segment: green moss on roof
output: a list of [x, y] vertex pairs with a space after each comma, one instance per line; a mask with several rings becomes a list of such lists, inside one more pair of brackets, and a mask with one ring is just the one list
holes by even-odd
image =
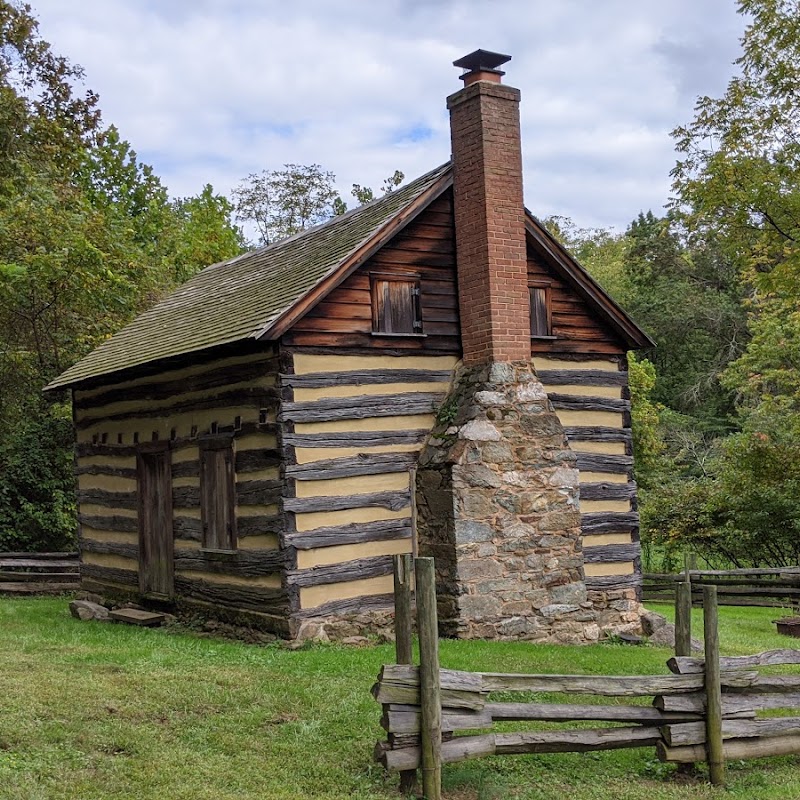
[[165, 299], [136, 319], [49, 384], [47, 390], [62, 387], [159, 360], [258, 337], [320, 282], [330, 275], [361, 245], [372, 238], [389, 222], [448, 172], [450, 164], [445, 164], [390, 194], [288, 239], [205, 268]]

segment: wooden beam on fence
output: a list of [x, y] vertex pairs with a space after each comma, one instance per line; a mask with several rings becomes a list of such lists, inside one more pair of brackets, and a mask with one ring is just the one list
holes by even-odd
[[[411, 554], [394, 555], [394, 595], [395, 615], [394, 619], [396, 662], [400, 664], [412, 664], [412, 628], [411, 605], [411, 584], [413, 564]], [[400, 773], [400, 792], [406, 795], [411, 794], [415, 791], [417, 780], [417, 771], [413, 770], [405, 770]]]
[[418, 632], [420, 650], [420, 666], [419, 670], [421, 721], [421, 754], [423, 793], [427, 800], [441, 800], [442, 728], [438, 644], [438, 624], [434, 560], [430, 558], [417, 558], [415, 565]]
[[722, 721], [723, 716], [719, 645], [717, 590], [716, 586], [704, 586], [703, 591], [705, 675], [706, 715], [706, 751], [712, 785], [725, 786], [725, 756], [723, 746]]
[[[795, 754], [800, 754], [800, 736], [788, 736], [775, 737], [734, 739], [723, 742], [722, 753], [724, 758], [736, 760]], [[662, 761], [683, 763], [698, 761], [704, 758], [705, 745], [698, 745], [670, 748], [662, 741], [656, 745], [658, 758]]]
[[692, 593], [691, 584], [687, 573], [687, 580], [677, 583], [675, 594], [675, 655], [679, 657], [691, 656], [691, 621]]
[[[762, 666], [791, 665], [800, 664], [800, 649], [777, 649], [746, 656], [720, 657], [720, 666], [722, 670], [729, 670], [743, 668], [750, 668]], [[667, 661], [667, 665], [671, 672], [678, 674], [698, 674], [704, 671], [704, 662], [702, 658], [688, 657], [681, 657], [677, 656]]]

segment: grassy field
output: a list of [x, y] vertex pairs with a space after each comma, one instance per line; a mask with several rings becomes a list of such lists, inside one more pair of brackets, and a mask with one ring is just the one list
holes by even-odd
[[[388, 645], [357, 649], [325, 644], [291, 652], [277, 645], [261, 647], [200, 637], [191, 633], [79, 622], [69, 616], [65, 598], [22, 600], [0, 599], [0, 799], [7, 800], [268, 800], [280, 798], [349, 798], [359, 800], [398, 797], [395, 778], [386, 779], [371, 759], [373, 745], [380, 736], [379, 709], [368, 693], [381, 664], [392, 660], [393, 649]], [[674, 779], [674, 768], [657, 762], [652, 748], [608, 753], [492, 758], [444, 767], [445, 796], [454, 800], [538, 800], [567, 797], [576, 800], [656, 800], [726, 797], [766, 800], [800, 798], [798, 759], [790, 757], [729, 765], [730, 790], [713, 790], [702, 782], [685, 784]], [[566, 648], [522, 644], [444, 641], [441, 654], [443, 667], [496, 671], [628, 674], [664, 672], [668, 650], [612, 645]], [[722, 609], [721, 639], [727, 655], [790, 645], [791, 641], [776, 635], [770, 621], [779, 614], [769, 609]]]

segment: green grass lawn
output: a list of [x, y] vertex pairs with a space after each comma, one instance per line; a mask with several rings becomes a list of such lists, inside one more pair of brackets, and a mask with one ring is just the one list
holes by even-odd
[[[394, 776], [387, 779], [371, 759], [374, 742], [382, 736], [378, 707], [368, 692], [382, 663], [391, 662], [394, 649], [388, 645], [357, 649], [325, 644], [293, 652], [276, 645], [258, 647], [172, 631], [75, 621], [69, 615], [65, 598], [20, 600], [0, 599], [0, 799], [5, 800], [268, 800], [275, 798], [351, 798], [355, 800], [399, 797]], [[577, 800], [657, 800], [720, 797], [726, 793], [701, 783], [683, 784], [673, 778], [674, 768], [657, 762], [652, 748], [609, 753], [498, 757], [444, 766], [445, 797], [469, 800], [569, 798]], [[440, 658], [444, 667], [490, 671], [628, 674], [664, 672], [668, 650], [614, 645], [574, 648], [508, 643], [442, 641]], [[766, 800], [800, 799], [800, 771], [795, 757], [729, 764], [730, 797]], [[775, 609], [722, 609], [721, 641], [726, 655], [789, 646], [793, 641], [774, 634]]]

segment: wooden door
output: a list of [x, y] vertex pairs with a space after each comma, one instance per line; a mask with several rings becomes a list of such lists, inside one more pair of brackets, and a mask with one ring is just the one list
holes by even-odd
[[203, 533], [202, 542], [203, 548], [207, 549], [228, 551], [236, 548], [235, 485], [233, 442], [229, 437], [204, 439], [200, 443], [200, 461], [201, 517]]
[[164, 442], [146, 446], [138, 454], [137, 461], [139, 512], [139, 577], [140, 589], [143, 594], [167, 598], [174, 597], [174, 586], [171, 467], [168, 443]]

